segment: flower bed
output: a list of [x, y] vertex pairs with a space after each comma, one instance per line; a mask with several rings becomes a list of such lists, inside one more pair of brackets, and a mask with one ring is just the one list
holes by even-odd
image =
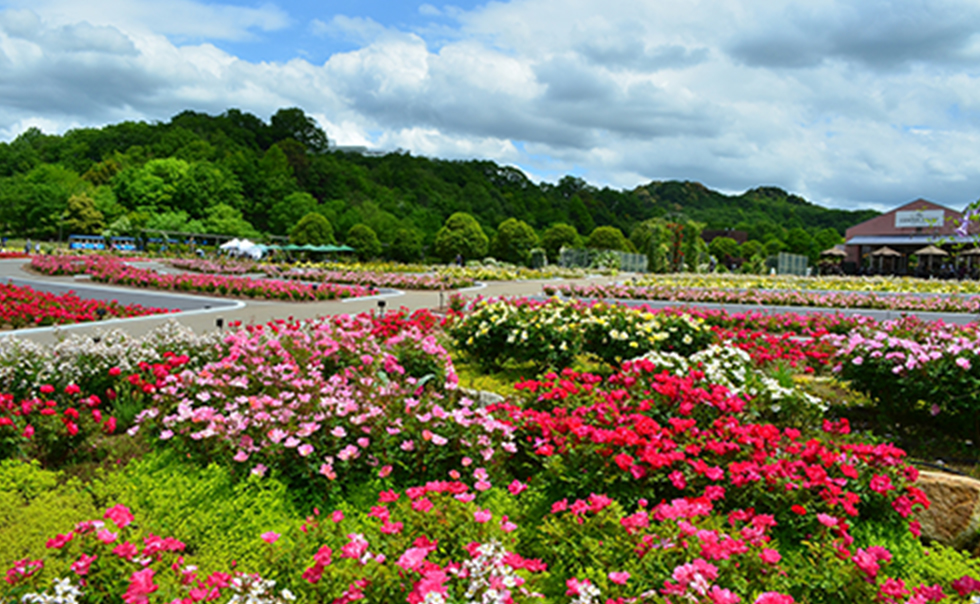
[[16, 329], [30, 327], [59, 325], [156, 314], [169, 313], [169, 309], [146, 307], [136, 304], [122, 305], [115, 301], [106, 302], [79, 298], [73, 291], [63, 294], [55, 294], [37, 291], [28, 286], [19, 286], [7, 283], [0, 283], [0, 328]]
[[[624, 362], [607, 377], [568, 370], [518, 382], [509, 401], [481, 408], [461, 393], [432, 315], [403, 312], [232, 329], [211, 353], [171, 351], [126, 371], [104, 370], [118, 399], [139, 400], [145, 409], [132, 436], [115, 429], [114, 441], [151, 436], [167, 460], [159, 473], [115, 490], [94, 483], [90, 508], [103, 511], [54, 522], [20, 554], [10, 554], [4, 598], [26, 601], [121, 599], [127, 602], [289, 602], [576, 602], [820, 603], [967, 601], [980, 589], [977, 564], [953, 550], [921, 546], [912, 512], [928, 505], [902, 450], [852, 433], [846, 420], [825, 420], [826, 404], [770, 372], [774, 364], [820, 368], [839, 322], [797, 316], [776, 321], [785, 330], [766, 339], [755, 330], [774, 318], [707, 313], [696, 318], [622, 310], [554, 302], [535, 309], [553, 320], [627, 321], [641, 334], [654, 319], [682, 344], [684, 335], [708, 340], [687, 350], [652, 350], [646, 358]], [[253, 527], [254, 508], [284, 510], [248, 535], [185, 529], [195, 516], [191, 508], [167, 521], [145, 491], [201, 468], [236, 476], [233, 492], [218, 496], [193, 483], [168, 492], [166, 506], [197, 505], [201, 514], [234, 499], [243, 526]], [[90, 392], [50, 387], [24, 417], [22, 400], [6, 398], [11, 424], [30, 418], [57, 438], [74, 438], [64, 418], [94, 421], [75, 453], [104, 447], [106, 415], [96, 419]], [[39, 470], [0, 463], [0, 498], [35, 489]], [[781, 336], [807, 331], [809, 355], [795, 353]], [[23, 442], [36, 438], [19, 423], [2, 439]], [[512, 316], [532, 306], [519, 303], [491, 311]]]
[[662, 300], [686, 303], [744, 304], [749, 305], [817, 307], [826, 308], [855, 308], [903, 311], [974, 313], [980, 312], [980, 296], [940, 295], [886, 295], [874, 293], [823, 292], [792, 290], [747, 290], [682, 287], [671, 285], [644, 286], [640, 285], [574, 285], [546, 284], [543, 289], [547, 295], [560, 295], [578, 298], [653, 300]]
[[[778, 334], [768, 333], [779, 320], [757, 314], [733, 315], [717, 311], [692, 311], [654, 310], [601, 303], [588, 303], [552, 299], [545, 302], [528, 299], [476, 300], [462, 314], [455, 313], [448, 329], [458, 347], [488, 369], [498, 368], [505, 362], [531, 363], [538, 369], [568, 367], [579, 354], [587, 353], [611, 365], [655, 350], [689, 355], [703, 349], [713, 342], [727, 341], [745, 349], [755, 349], [762, 355], [769, 354], [770, 360], [783, 358], [801, 369], [812, 363], [824, 364], [831, 351], [814, 343], [811, 338], [827, 333], [827, 326], [838, 326], [841, 320], [815, 318], [786, 321]], [[800, 336], [807, 338], [806, 342], [793, 341]], [[457, 300], [453, 302], [459, 308], [462, 303]], [[763, 321], [768, 327], [758, 327]]]
[[455, 289], [473, 286], [475, 281], [470, 277], [441, 274], [415, 274], [395, 272], [378, 272], [363, 270], [294, 269], [283, 271], [276, 265], [265, 266], [266, 273], [277, 278], [317, 282], [354, 284], [376, 288], [383, 287], [416, 290], [428, 290]]
[[0, 259], [8, 259], [25, 258], [29, 256], [25, 252], [0, 250]]
[[873, 393], [879, 402], [878, 409], [892, 425], [897, 422], [906, 425], [933, 426], [948, 435], [964, 439], [978, 439], [980, 432], [976, 420], [980, 407], [980, 325], [975, 323], [964, 326], [948, 325], [941, 322], [927, 322], [910, 317], [880, 323], [866, 322], [846, 335], [827, 335], [826, 340], [838, 349], [834, 371], [858, 389]]
[[657, 287], [662, 286], [684, 288], [730, 289], [795, 290], [842, 292], [872, 292], [969, 295], [980, 294], [980, 281], [970, 280], [942, 280], [905, 277], [869, 276], [823, 276], [805, 277], [789, 275], [768, 276], [725, 274], [682, 274], [645, 275], [633, 284], [642, 287]]
[[217, 261], [192, 258], [174, 258], [167, 260], [167, 263], [176, 268], [183, 270], [202, 273], [238, 275], [253, 272], [260, 272], [262, 269], [260, 264], [253, 261], [245, 260], [221, 260]]
[[140, 287], [191, 293], [201, 293], [213, 295], [293, 301], [331, 300], [365, 296], [375, 293], [369, 288], [358, 286], [344, 286], [328, 284], [312, 285], [275, 280], [203, 274], [197, 275], [164, 275], [153, 271], [132, 267], [112, 257], [96, 256], [80, 257], [44, 257], [32, 259], [31, 268], [48, 275], [89, 274], [92, 280], [117, 285]]

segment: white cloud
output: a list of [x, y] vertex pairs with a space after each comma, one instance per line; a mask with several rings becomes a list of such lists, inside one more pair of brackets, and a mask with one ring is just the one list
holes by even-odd
[[255, 8], [215, 3], [205, 3], [192, 0], [91, 0], [83, 3], [73, 0], [7, 0], [6, 5], [32, 10], [53, 25], [87, 23], [117, 27], [124, 30], [133, 30], [191, 39], [226, 40], [241, 40], [251, 38], [254, 31], [271, 31], [284, 28], [290, 23], [286, 13], [273, 4], [265, 4]]
[[520, 0], [492, 2], [471, 11], [421, 4], [420, 15], [455, 19], [456, 31], [399, 31], [362, 16], [328, 16], [301, 27], [318, 34], [351, 41], [358, 47], [315, 65], [299, 57], [287, 62], [247, 62], [211, 44], [289, 26], [290, 18], [274, 5], [248, 8], [174, 0], [154, 3], [117, 0], [80, 4], [64, 0], [14, 1], [0, 19], [0, 134], [14, 135], [31, 123], [55, 130], [122, 119], [165, 119], [184, 109], [218, 112], [234, 106], [266, 117], [282, 106], [300, 106], [320, 121], [332, 139], [342, 144], [404, 149], [429, 156], [489, 158], [526, 167], [532, 174], [580, 173], [591, 182], [630, 188], [652, 179], [691, 179], [731, 192], [771, 184], [833, 206], [895, 204], [922, 196], [956, 207], [979, 196], [980, 162], [974, 157], [980, 132], [980, 84], [971, 67], [980, 50], [980, 6], [966, 0], [822, 1], [805, 5], [787, 0], [658, 0]]

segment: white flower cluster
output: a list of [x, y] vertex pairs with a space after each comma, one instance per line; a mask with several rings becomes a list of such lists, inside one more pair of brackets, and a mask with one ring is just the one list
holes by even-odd
[[22, 604], [78, 604], [79, 599], [84, 595], [80, 589], [76, 586], [67, 578], [59, 578], [54, 581], [54, 594], [50, 595], [46, 593], [29, 593], [23, 596], [21, 600]]
[[116, 366], [124, 372], [132, 371], [141, 362], [159, 362], [164, 351], [189, 355], [191, 365], [200, 365], [217, 358], [217, 345], [221, 342], [223, 334], [217, 332], [198, 334], [172, 319], [142, 337], [134, 337], [119, 329], [97, 332], [95, 336], [70, 335], [51, 347], [15, 337], [0, 339], [0, 392], [21, 392], [31, 389], [35, 384], [49, 383], [61, 385], [80, 381], [84, 377], [103, 373]]
[[495, 540], [490, 541], [478, 547], [479, 556], [463, 562], [463, 567], [467, 572], [469, 579], [469, 585], [465, 596], [467, 604], [503, 604], [512, 600], [510, 590], [520, 586], [523, 582], [510, 565], [504, 562], [507, 552], [499, 542]]
[[228, 600], [228, 604], [283, 604], [297, 600], [295, 596], [287, 589], [282, 590], [277, 597], [274, 592], [276, 581], [264, 579], [259, 576], [240, 575], [231, 580], [230, 587], [235, 594]]
[[583, 582], [578, 585], [578, 594], [570, 602], [570, 604], [593, 604], [598, 601], [601, 601], [601, 592], [596, 586], [588, 582]]
[[659, 368], [678, 376], [686, 375], [694, 368], [704, 373], [706, 382], [723, 386], [736, 395], [744, 395], [767, 402], [774, 413], [779, 413], [782, 409], [782, 401], [798, 401], [817, 408], [821, 413], [830, 408], [825, 401], [797, 388], [784, 386], [777, 379], [754, 368], [749, 354], [743, 350], [730, 346], [713, 345], [688, 357], [672, 353], [654, 351], [640, 357], [653, 363]]

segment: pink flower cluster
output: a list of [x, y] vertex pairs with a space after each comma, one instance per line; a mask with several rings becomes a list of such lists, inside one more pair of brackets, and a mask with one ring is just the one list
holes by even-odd
[[387, 287], [412, 290], [426, 290], [455, 289], [472, 286], [474, 282], [473, 278], [450, 275], [394, 273], [369, 271], [353, 271], [310, 269], [295, 269], [283, 272], [278, 267], [270, 266], [265, 269], [272, 276], [285, 279], [331, 283], [355, 284], [375, 288]]
[[90, 275], [93, 280], [118, 285], [227, 296], [295, 301], [330, 300], [371, 295], [374, 290], [359, 286], [347, 286], [328, 284], [313, 285], [274, 280], [207, 274], [166, 275], [150, 270], [133, 267], [116, 258], [105, 256], [87, 256], [83, 257], [35, 257], [30, 265], [33, 269], [46, 274], [77, 274], [82, 271]]
[[515, 451], [511, 427], [456, 391], [457, 378], [448, 354], [429, 331], [435, 322], [423, 314], [398, 324], [396, 312], [380, 317], [367, 314], [304, 322], [278, 322], [265, 326], [252, 326], [230, 333], [225, 340], [226, 352], [222, 358], [197, 370], [170, 375], [160, 381], [153, 408], [141, 413], [141, 423], [154, 423], [161, 439], [176, 439], [211, 451], [230, 451], [233, 461], [251, 466], [253, 472], [263, 474], [272, 465], [299, 462], [331, 480], [343, 475], [351, 481], [358, 471], [389, 475], [394, 467], [405, 471], [441, 459], [452, 460], [468, 454], [488, 461], [501, 450]]

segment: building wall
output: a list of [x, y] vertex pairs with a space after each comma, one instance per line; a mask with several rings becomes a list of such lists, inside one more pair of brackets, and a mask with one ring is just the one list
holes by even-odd
[[[923, 199], [918, 199], [898, 207], [886, 213], [847, 229], [845, 236], [845, 242], [857, 236], [906, 236], [910, 237], [915, 236], [934, 238], [952, 237], [962, 218], [962, 213]], [[919, 211], [943, 211], [943, 224], [937, 223], [923, 226], [901, 227], [896, 226], [896, 214], [900, 212], [916, 212]], [[862, 252], [861, 245], [846, 245], [845, 249], [847, 253], [846, 261], [860, 264]], [[980, 225], [972, 224], [969, 229], [970, 234], [980, 234]], [[905, 252], [909, 250], [898, 250]]]

